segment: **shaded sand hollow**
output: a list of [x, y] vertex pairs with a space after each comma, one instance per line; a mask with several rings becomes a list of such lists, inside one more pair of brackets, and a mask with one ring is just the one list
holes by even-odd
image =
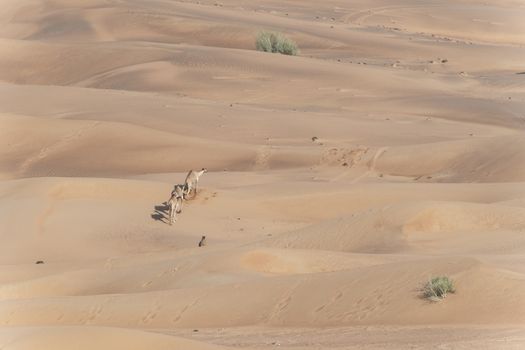
[[[525, 3], [517, 0], [274, 1], [58, 0], [3, 0], [0, 9], [0, 349], [389, 349], [525, 349]], [[174, 226], [168, 226], [164, 204], [174, 184], [182, 182], [188, 169], [209, 168], [201, 179], [197, 198], [186, 203]], [[300, 55], [293, 57], [255, 51], [254, 38], [260, 30], [280, 31], [299, 43]], [[441, 303], [421, 299], [420, 287], [431, 277], [440, 275], [452, 277], [458, 289]], [[207, 235], [207, 247], [196, 247], [201, 235]]]

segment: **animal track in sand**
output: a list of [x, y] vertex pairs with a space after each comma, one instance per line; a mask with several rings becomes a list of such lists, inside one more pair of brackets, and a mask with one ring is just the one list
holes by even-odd
[[271, 156], [271, 146], [263, 145], [258, 148], [255, 158], [254, 166], [254, 170], [261, 170], [268, 169], [270, 156]]
[[339, 166], [346, 163], [349, 168], [357, 164], [361, 161], [363, 156], [368, 152], [369, 148], [364, 146], [358, 146], [355, 148], [339, 148], [335, 147], [331, 148], [327, 151], [321, 156], [320, 165], [335, 165]]
[[110, 297], [97, 304], [93, 305], [90, 309], [86, 318], [83, 323], [88, 324], [96, 320], [103, 312], [106, 306], [111, 304], [113, 302], [114, 298]]
[[211, 194], [210, 195], [209, 191], [203, 189], [203, 190], [200, 191], [200, 196], [198, 197], [202, 197], [199, 201], [199, 203], [203, 204], [209, 201], [210, 199], [218, 197], [217, 196], [218, 192], [211, 192]]
[[[345, 16], [341, 17], [341, 20], [346, 23], [348, 22], [353, 24], [360, 25], [365, 25], [365, 20], [373, 16], [386, 12], [394, 10], [402, 10], [404, 11], [418, 8], [418, 6], [413, 6], [409, 7], [405, 6], [384, 6], [382, 7], [378, 7], [361, 10], [354, 13], [351, 13]], [[427, 4], [426, 7], [430, 7]]]
[[268, 317], [268, 321], [270, 321], [278, 317], [289, 305], [292, 300], [292, 297], [294, 293], [302, 284], [304, 280], [302, 279], [301, 279], [292, 286], [288, 291], [284, 293], [284, 295], [276, 304], [276, 305], [270, 313]]
[[163, 271], [162, 271], [155, 276], [158, 278], [160, 278], [170, 273], [170, 270], [165, 270]]
[[280, 301], [277, 305], [277, 312], [279, 313], [285, 310], [288, 306], [292, 299], [291, 294], [284, 299]]
[[157, 314], [157, 313], [153, 311], [149, 311], [142, 319], [142, 323], [144, 324], [148, 324], [156, 318]]
[[[368, 169], [360, 175], [354, 179], [353, 179], [351, 183], [356, 183], [367, 176], [374, 172], [378, 159], [387, 151], [388, 147], [382, 147], [377, 150], [372, 158], [368, 161], [367, 166]], [[362, 161], [364, 155], [368, 154], [369, 148], [361, 146], [356, 149], [351, 150], [348, 154], [350, 159], [348, 168], [349, 169], [358, 164]], [[349, 170], [347, 170], [332, 179], [331, 181], [336, 181], [340, 180], [349, 174]], [[333, 154], [337, 154], [337, 152], [330, 150]], [[341, 158], [338, 159], [341, 161]]]
[[95, 305], [91, 307], [89, 313], [88, 311], [88, 315], [84, 321], [84, 324], [87, 324], [93, 321], [97, 318], [99, 317], [103, 310], [103, 305], [101, 304], [99, 305]]
[[172, 323], [177, 323], [187, 311], [188, 310], [198, 304], [198, 302], [202, 299], [206, 297], [207, 296], [203, 296], [194, 300], [193, 302], [187, 305], [185, 305], [178, 315], [172, 320]]
[[148, 281], [142, 284], [142, 287], [147, 287], [149, 286], [154, 282], [150, 280], [151, 281]]
[[315, 312], [319, 312], [338, 301], [340, 299], [344, 296], [344, 293], [342, 291], [338, 291], [335, 296], [330, 299], [327, 303], [322, 305], [316, 309], [315, 308]]
[[143, 324], [150, 324], [157, 316], [162, 306], [157, 302], [156, 302], [154, 307], [145, 314], [141, 319]]
[[328, 304], [324, 304], [315, 309], [315, 312], [319, 312], [323, 310], [326, 306]]
[[366, 318], [387, 303], [384, 299], [384, 294], [380, 293], [375, 296], [373, 294], [360, 298], [352, 304], [352, 311], [347, 312], [340, 315], [340, 321], [345, 322], [352, 318], [359, 320], [361, 320]]

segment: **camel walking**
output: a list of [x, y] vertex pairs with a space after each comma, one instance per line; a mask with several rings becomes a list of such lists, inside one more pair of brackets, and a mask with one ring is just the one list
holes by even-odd
[[182, 211], [183, 200], [185, 195], [184, 187], [181, 185], [176, 185], [173, 190], [171, 194], [170, 198], [167, 202], [169, 209], [169, 223], [171, 226], [176, 219], [176, 214]]
[[196, 198], [195, 197], [197, 193], [197, 186], [199, 179], [203, 174], [207, 172], [207, 168], [203, 168], [200, 171], [190, 170], [187, 175], [185, 181], [185, 199], [190, 196], [190, 195], [193, 190], [193, 194], [190, 199]]

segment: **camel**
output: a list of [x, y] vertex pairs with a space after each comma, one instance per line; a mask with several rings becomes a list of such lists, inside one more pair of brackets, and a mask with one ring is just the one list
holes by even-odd
[[183, 200], [185, 195], [184, 186], [180, 185], [175, 185], [175, 186], [171, 194], [170, 198], [167, 202], [169, 209], [169, 223], [171, 226], [176, 219], [176, 214], [182, 211]]
[[202, 168], [202, 170], [200, 171], [190, 170], [187, 175], [185, 181], [185, 195], [184, 199], [189, 196], [192, 191], [194, 192], [192, 197], [191, 198], [191, 199], [195, 198], [195, 197], [197, 193], [197, 186], [200, 176], [206, 172], [207, 172], [207, 168]]
[[203, 247], [206, 246], [206, 236], [203, 235], [199, 243], [198, 244], [199, 247]]

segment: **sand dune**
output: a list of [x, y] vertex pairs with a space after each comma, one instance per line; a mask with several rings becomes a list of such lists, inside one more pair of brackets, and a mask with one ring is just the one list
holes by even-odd
[[[430, 203], [415, 202], [404, 205], [391, 205], [380, 208], [374, 208], [351, 216], [328, 220], [268, 240], [268, 245], [286, 248], [319, 249], [362, 253], [430, 251], [435, 254], [450, 253], [456, 251], [459, 242], [466, 244], [459, 251], [475, 253], [480, 246], [484, 247], [488, 240], [495, 240], [489, 248], [485, 248], [484, 252], [500, 252], [502, 248], [518, 244], [522, 241], [521, 233], [525, 227], [523, 219], [524, 211], [520, 208], [488, 204], [474, 204], [458, 202], [434, 202]], [[483, 244], [475, 242], [483, 238]], [[493, 234], [498, 231], [497, 237]]]
[[[52, 298], [43, 297], [17, 300], [10, 299], [1, 303], [2, 312], [9, 316], [2, 324], [7, 325], [79, 325], [86, 324], [138, 328], [206, 327], [221, 327], [266, 324], [274, 326], [308, 327], [315, 326], [337, 326], [367, 324], [426, 324], [473, 323], [477, 324], [496, 323], [523, 323], [523, 315], [514, 311], [523, 307], [521, 299], [525, 286], [525, 280], [515, 273], [489, 267], [473, 259], [457, 258], [446, 258], [394, 263], [340, 272], [267, 278], [262, 280], [226, 285], [209, 286], [206, 290], [200, 288], [180, 289], [155, 292]], [[434, 273], [446, 273], [454, 276], [463, 292], [450, 297], [447, 303], [439, 305], [418, 298], [418, 281], [423, 281]], [[495, 290], [480, 292], [487, 285], [503, 285], [508, 288], [505, 293]], [[221, 312], [224, 304], [228, 305], [228, 312]]]
[[58, 348], [91, 349], [94, 347], [101, 349], [112, 349], [115, 347], [125, 346], [130, 349], [142, 349], [146, 347], [153, 346], [160, 349], [180, 348], [193, 349], [220, 349], [223, 347], [209, 345], [184, 339], [178, 339], [174, 337], [139, 331], [134, 331], [116, 328], [92, 327], [62, 327], [36, 328], [26, 327], [13, 330], [4, 330], [0, 331], [0, 339], [7, 344], [5, 349], [33, 349], [37, 347], [42, 348]]
[[[525, 171], [523, 167], [525, 154], [523, 144], [525, 139], [520, 135], [509, 135], [499, 137], [471, 140], [463, 140], [455, 142], [436, 143], [414, 146], [405, 146], [399, 149], [390, 149], [380, 160], [377, 165], [377, 169], [394, 175], [413, 176], [422, 181], [469, 182], [523, 182]], [[402, 161], [409, 152], [417, 161], [417, 166]], [[429, 160], [441, 158], [438, 163]], [[509, 148], [511, 152], [505, 152]]]
[[[203, 349], [243, 348], [324, 349], [522, 349], [525, 343], [525, 185], [525, 163], [524, 8], [521, 1], [438, 0], [274, 1], [54, 0], [3, 1], [0, 13], [0, 349], [166, 348]], [[188, 169], [209, 168], [200, 180], [197, 198], [186, 202], [174, 225], [168, 225], [166, 201], [174, 184], [183, 182]], [[276, 55], [255, 51], [254, 39], [260, 30], [276, 30], [298, 42], [299, 56]], [[438, 303], [422, 298], [421, 288], [431, 277], [446, 275], [454, 281], [457, 291]], [[208, 238], [206, 247], [196, 246], [203, 234]]]

